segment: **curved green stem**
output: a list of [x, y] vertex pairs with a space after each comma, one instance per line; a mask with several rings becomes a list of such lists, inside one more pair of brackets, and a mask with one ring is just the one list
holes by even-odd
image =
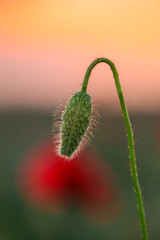
[[118, 73], [113, 62], [108, 59], [104, 58], [98, 58], [91, 63], [86, 72], [83, 83], [81, 91], [85, 93], [87, 88], [89, 77], [93, 68], [99, 63], [103, 62], [108, 64], [110, 67], [113, 73], [118, 94], [122, 112], [127, 132], [129, 149], [129, 153], [131, 168], [131, 174], [133, 182], [135, 192], [137, 200], [137, 204], [139, 215], [141, 228], [142, 234], [142, 239], [144, 240], [148, 240], [148, 236], [147, 232], [145, 216], [141, 191], [138, 179], [137, 167], [136, 164], [135, 151], [134, 144], [133, 133], [130, 120], [127, 109], [124, 99], [119, 79]]

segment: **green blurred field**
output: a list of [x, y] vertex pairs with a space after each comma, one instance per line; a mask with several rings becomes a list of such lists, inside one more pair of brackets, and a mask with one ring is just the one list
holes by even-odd
[[[129, 163], [127, 143], [123, 120], [120, 114], [101, 114], [100, 123], [94, 139], [92, 139], [92, 146], [114, 169], [122, 197], [122, 209], [120, 214], [110, 222], [102, 225], [90, 222], [76, 209], [68, 211], [60, 215], [46, 214], [35, 209], [28, 205], [20, 195], [17, 189], [16, 176], [18, 167], [24, 157], [33, 147], [44, 139], [51, 137], [51, 128], [52, 122], [51, 113], [33, 111], [19, 112], [1, 111], [0, 116], [0, 240], [49, 240], [53, 239], [58, 240], [64, 239], [73, 240], [104, 240], [108, 239], [113, 240], [131, 240], [140, 239], [140, 235], [138, 215], [136, 207], [136, 203], [129, 171]], [[160, 116], [155, 114], [132, 114], [131, 119], [133, 126], [135, 137], [136, 154], [139, 171], [139, 178], [143, 193], [144, 202], [150, 239], [159, 240], [160, 230], [159, 226], [160, 212], [160, 135], [158, 140], [157, 128], [160, 123]]]

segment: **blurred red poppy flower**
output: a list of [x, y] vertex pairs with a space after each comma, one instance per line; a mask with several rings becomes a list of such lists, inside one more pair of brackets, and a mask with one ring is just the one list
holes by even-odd
[[73, 160], [69, 161], [56, 155], [53, 149], [52, 144], [47, 142], [36, 149], [32, 155], [21, 165], [19, 173], [19, 183], [21, 191], [28, 201], [40, 208], [51, 211], [63, 210], [70, 206], [75, 205], [82, 209], [85, 213], [91, 217], [107, 218], [117, 212], [118, 200], [118, 193], [110, 167], [92, 152], [84, 152]]

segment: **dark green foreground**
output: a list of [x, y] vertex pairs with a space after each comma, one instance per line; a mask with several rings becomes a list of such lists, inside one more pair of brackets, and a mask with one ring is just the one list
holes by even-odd
[[[17, 169], [24, 155], [30, 151], [34, 146], [43, 140], [51, 137], [51, 128], [52, 122], [51, 113], [34, 111], [30, 112], [0, 112], [0, 240], [62, 240], [107, 240], [132, 240], [139, 239], [139, 223], [135, 196], [132, 188], [132, 184], [129, 169], [129, 164], [127, 142], [123, 120], [120, 114], [111, 114], [101, 115], [100, 124], [94, 138], [92, 144], [96, 150], [103, 158], [107, 160], [115, 172], [116, 176], [122, 196], [123, 208], [121, 214], [110, 222], [102, 225], [90, 222], [77, 210], [68, 211], [60, 215], [46, 214], [35, 209], [26, 203], [17, 190], [16, 179]], [[160, 232], [159, 224], [160, 202], [160, 114], [131, 114], [131, 120], [133, 127], [135, 138], [136, 153], [140, 184], [142, 188], [148, 228], [150, 239], [159, 240]], [[157, 130], [159, 128], [159, 137]]]

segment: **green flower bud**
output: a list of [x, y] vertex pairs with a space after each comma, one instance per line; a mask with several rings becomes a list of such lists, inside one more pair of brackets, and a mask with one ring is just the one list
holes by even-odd
[[79, 91], [81, 92], [76, 92], [69, 100], [67, 106], [66, 106], [62, 115], [62, 119], [60, 139], [61, 142], [59, 151], [60, 155], [65, 156], [69, 158], [77, 151], [88, 128], [90, 123], [91, 118], [92, 108], [91, 98], [89, 94]]

